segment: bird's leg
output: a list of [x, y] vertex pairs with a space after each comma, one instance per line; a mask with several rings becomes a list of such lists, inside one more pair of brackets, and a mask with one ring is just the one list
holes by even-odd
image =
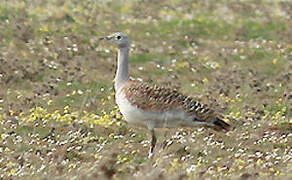
[[151, 142], [151, 146], [149, 150], [148, 158], [150, 159], [153, 155], [153, 153], [157, 140], [154, 130], [155, 129], [151, 129], [151, 134], [152, 138]]

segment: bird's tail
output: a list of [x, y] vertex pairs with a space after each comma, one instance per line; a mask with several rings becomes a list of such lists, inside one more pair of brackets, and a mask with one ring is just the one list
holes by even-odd
[[221, 117], [216, 116], [214, 121], [212, 123], [213, 127], [215, 130], [220, 131], [222, 130], [227, 132], [228, 131], [231, 129], [231, 124], [230, 126], [227, 122], [223, 121]]

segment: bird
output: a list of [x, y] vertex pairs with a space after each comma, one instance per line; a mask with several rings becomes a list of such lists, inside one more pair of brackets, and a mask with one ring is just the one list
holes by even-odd
[[224, 121], [221, 114], [210, 108], [206, 105], [189, 96], [187, 96], [179, 92], [175, 89], [167, 87], [159, 86], [130, 78], [128, 65], [130, 45], [130, 40], [127, 34], [121, 32], [117, 32], [107, 36], [99, 38], [100, 41], [110, 41], [117, 45], [118, 49], [117, 58], [117, 66], [114, 80], [115, 98], [116, 103], [125, 120], [130, 124], [141, 126], [148, 128], [151, 133], [151, 143], [148, 155], [149, 159], [153, 156], [155, 145], [156, 147], [157, 139], [154, 129], [159, 128], [191, 127], [200, 126], [205, 126], [210, 127], [216, 130], [221, 130], [225, 132], [229, 131], [231, 129], [231, 125]]

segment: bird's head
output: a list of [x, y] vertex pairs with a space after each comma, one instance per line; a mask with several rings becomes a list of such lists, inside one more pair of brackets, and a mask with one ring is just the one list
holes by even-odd
[[125, 33], [121, 32], [117, 32], [112, 34], [111, 35], [99, 38], [99, 40], [107, 40], [112, 42], [118, 45], [119, 48], [128, 47], [129, 47], [130, 43], [130, 41], [128, 37]]

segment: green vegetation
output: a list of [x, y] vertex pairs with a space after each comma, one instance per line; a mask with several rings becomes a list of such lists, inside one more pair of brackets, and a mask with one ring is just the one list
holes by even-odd
[[[12, 0], [0, 2], [0, 179], [161, 179], [292, 179], [292, 30], [292, 3], [288, 1], [229, 1], [225, 0], [183, 1], [176, 0], [168, 1], [107, 1], [89, 0], [77, 1]], [[205, 128], [179, 128], [158, 130], [159, 138], [154, 158], [150, 160], [147, 157], [150, 136], [147, 129], [132, 127], [125, 122], [114, 102], [113, 80], [115, 71], [115, 45], [99, 43], [98, 38], [116, 31], [122, 31], [128, 33], [132, 41], [130, 68], [131, 76], [142, 78], [146, 81], [177, 88], [182, 92], [204, 102], [225, 115], [225, 119], [233, 125], [233, 130], [225, 134]]]

